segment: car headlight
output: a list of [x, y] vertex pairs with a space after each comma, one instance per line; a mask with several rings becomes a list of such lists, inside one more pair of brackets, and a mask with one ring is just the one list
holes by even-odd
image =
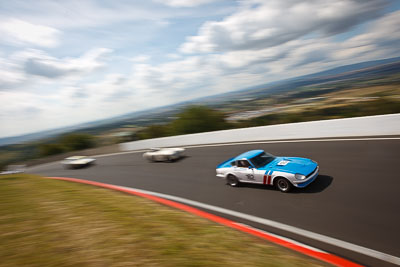
[[301, 174], [295, 174], [295, 178], [298, 180], [303, 180], [307, 177]]

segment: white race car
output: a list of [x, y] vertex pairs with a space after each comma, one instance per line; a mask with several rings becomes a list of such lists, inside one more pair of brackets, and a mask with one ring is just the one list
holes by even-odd
[[77, 168], [79, 168], [91, 165], [96, 161], [96, 159], [87, 157], [85, 156], [72, 156], [65, 159], [61, 162], [64, 166], [66, 168], [72, 169]]
[[9, 165], [5, 171], [0, 172], [0, 175], [6, 175], [11, 174], [24, 173], [26, 168], [26, 165]]
[[144, 153], [143, 156], [146, 159], [150, 161], [167, 161], [171, 162], [180, 158], [184, 156], [184, 153], [185, 149], [181, 148], [151, 148], [150, 151]]

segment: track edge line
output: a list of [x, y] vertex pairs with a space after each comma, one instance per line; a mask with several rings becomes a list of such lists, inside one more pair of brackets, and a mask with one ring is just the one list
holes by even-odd
[[49, 179], [60, 180], [90, 185], [110, 189], [145, 198], [173, 208], [175, 208], [220, 224], [257, 237], [263, 239], [280, 246], [290, 249], [307, 256], [338, 266], [343, 266], [358, 267], [363, 266], [351, 261], [318, 249], [314, 250], [308, 247], [307, 245], [303, 246], [298, 242], [292, 242], [288, 239], [279, 237], [279, 236], [270, 234], [266, 232], [240, 223], [212, 214], [187, 205], [164, 198], [144, 193], [131, 188], [123, 187], [115, 185], [97, 182], [81, 179], [65, 177], [45, 177]]

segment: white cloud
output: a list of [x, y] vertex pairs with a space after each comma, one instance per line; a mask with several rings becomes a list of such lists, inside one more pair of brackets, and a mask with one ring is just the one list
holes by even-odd
[[26, 79], [25, 74], [21, 71], [19, 69], [19, 65], [14, 62], [11, 60], [4, 58], [0, 58], [0, 90], [6, 88], [12, 88], [20, 84]]
[[[136, 64], [134, 67], [133, 72], [130, 78], [132, 85], [136, 89], [138, 89], [149, 94], [164, 94], [178, 96], [180, 100], [185, 100], [199, 93], [204, 93], [208, 90], [207, 85], [210, 81], [220, 73], [218, 69], [218, 64], [215, 63], [212, 57], [205, 58], [193, 56], [157, 65], [143, 64]], [[204, 87], [200, 92], [196, 92], [191, 88], [198, 88], [199, 86]]]
[[129, 84], [127, 84], [127, 78], [121, 74], [113, 73], [105, 76], [103, 80], [89, 84], [83, 85], [83, 90], [86, 90], [90, 94], [89, 96], [101, 102], [115, 102], [116, 99], [125, 97], [130, 95], [134, 92], [130, 88]]
[[[17, 92], [9, 91], [5, 92], [0, 91], [0, 98], [1, 102], [0, 109], [0, 123], [2, 131], [1, 135], [6, 136], [11, 133], [16, 135], [21, 134], [32, 131], [39, 131], [43, 125], [41, 125], [40, 120], [43, 114], [38, 96], [30, 93], [22, 92], [21, 91]], [[23, 125], [25, 127], [20, 127]]]
[[150, 56], [146, 55], [138, 55], [140, 56], [136, 56], [130, 59], [133, 62], [145, 62], [150, 60], [151, 58]]
[[[157, 94], [180, 95], [183, 101], [184, 96], [189, 99], [204, 94], [224, 92], [240, 89], [250, 86], [311, 73], [343, 65], [399, 55], [400, 45], [393, 45], [389, 49], [385, 47], [387, 43], [396, 44], [400, 42], [399, 29], [396, 22], [400, 20], [400, 11], [385, 16], [369, 24], [365, 32], [344, 42], [328, 36], [317, 36], [298, 39], [286, 42], [278, 46], [266, 47], [262, 49], [246, 49], [229, 51], [221, 53], [213, 53], [174, 59], [170, 62], [156, 65], [148, 63], [144, 64], [136, 64], [133, 73], [129, 78], [132, 87], [148, 94]], [[393, 49], [397, 49], [397, 53], [392, 53]]]
[[[127, 112], [134, 106], [141, 109], [156, 105], [161, 105], [190, 99], [211, 94], [226, 92], [268, 82], [302, 75], [342, 65], [391, 56], [390, 51], [384, 49], [378, 54], [374, 51], [379, 49], [378, 38], [383, 45], [388, 41], [400, 40], [395, 29], [396, 22], [400, 12], [385, 16], [373, 23], [366, 29], [368, 33], [362, 34], [345, 42], [337, 41], [331, 37], [318, 37], [294, 40], [280, 45], [257, 50], [240, 50], [217, 54], [210, 54], [199, 56], [172, 57], [170, 62], [158, 64], [148, 62], [146, 56], [138, 56], [133, 63], [132, 73], [128, 75], [122, 75], [114, 74], [106, 76], [104, 80], [88, 85], [84, 89], [95, 99], [98, 107], [103, 102], [114, 103], [122, 113], [125, 106]], [[392, 35], [384, 33], [393, 31]], [[366, 43], [365, 38], [371, 41]]]
[[19, 19], [11, 18], [1, 21], [0, 22], [0, 40], [9, 43], [19, 45], [32, 45], [46, 47], [53, 47], [58, 44], [59, 40], [60, 31], [54, 28], [46, 26], [34, 24]]
[[[245, 0], [229, 4], [229, 12], [219, 7], [212, 11], [212, 15], [198, 14], [197, 10], [212, 10], [215, 6], [211, 3], [202, 7], [207, 1], [169, 1], [157, 6], [153, 14], [149, 7], [155, 4], [150, 1], [114, 1], [107, 7], [96, 1], [69, 1], [65, 3], [42, 0], [33, 8], [35, 12], [13, 16], [31, 25], [62, 29], [62, 43], [59, 31], [48, 31], [48, 40], [28, 41], [10, 33], [0, 27], [0, 39], [5, 41], [0, 54], [0, 96], [0, 125], [8, 125], [3, 135], [21, 134], [25, 131], [33, 131], [64, 126], [192, 99], [198, 97], [221, 93], [315, 72], [338, 66], [399, 55], [400, 51], [400, 11], [389, 13], [379, 18], [387, 1], [357, 1], [347, 0], [333, 1], [315, 0], [311, 1]], [[173, 18], [164, 30], [172, 30], [167, 36], [158, 29], [158, 22]], [[363, 22], [367, 23], [344, 37], [335, 35]], [[151, 39], [147, 36], [149, 24], [156, 28]], [[195, 32], [199, 34], [187, 38], [185, 43], [182, 33]], [[114, 51], [104, 48], [89, 48], [98, 46], [113, 47]], [[44, 7], [48, 7], [48, 14], [43, 15]], [[196, 19], [191, 21], [190, 14], [196, 14]], [[214, 18], [229, 14], [218, 21]], [[206, 22], [207, 15], [215, 20]], [[199, 29], [190, 28], [194, 25], [201, 25]], [[10, 21], [8, 14], [2, 21]], [[76, 35], [82, 38], [75, 42]], [[16, 0], [12, 3], [25, 4]], [[139, 24], [146, 20], [145, 26]]]
[[157, 0], [156, 2], [167, 5], [173, 7], [193, 7], [201, 5], [206, 4], [213, 2], [216, 2], [216, 0]]
[[380, 16], [387, 1], [383, 0], [369, 0], [361, 1], [353, 0], [331, 1], [320, 0], [306, 1], [282, 1], [278, 0], [262, 1], [256, 1], [243, 1], [242, 6], [239, 11], [227, 17], [221, 21], [210, 21], [202, 25], [197, 35], [188, 37], [186, 41], [180, 48], [181, 52], [186, 53], [222, 52], [225, 51], [237, 50], [260, 49], [280, 45], [295, 39], [301, 38], [309, 34], [314, 33], [320, 36], [328, 36], [347, 31], [352, 27], [361, 23]]
[[368, 31], [362, 34], [360, 34], [351, 38], [342, 44], [342, 49], [337, 51], [334, 58], [355, 57], [361, 54], [369, 52], [380, 52], [388, 55], [395, 56], [400, 52], [400, 29], [399, 25], [400, 17], [400, 11], [396, 11], [374, 22]]
[[182, 57], [182, 55], [180, 54], [174, 53], [170, 53], [165, 56], [168, 58], [174, 60], [181, 59]]
[[287, 51], [288, 46], [285, 46], [285, 48], [281, 47], [269, 47], [264, 49], [258, 50], [246, 50], [230, 51], [216, 56], [221, 62], [223, 67], [232, 68], [242, 68], [255, 63], [259, 63], [264, 62], [262, 63], [271, 62], [280, 59], [284, 56]]
[[167, 8], [163, 6], [155, 6], [149, 1], [110, 1], [106, 3], [94, 0], [85, 1], [77, 0], [60, 1], [44, 0], [38, 0], [33, 4], [28, 5], [25, 0], [13, 0], [6, 4], [10, 7], [0, 11], [0, 15], [7, 19], [13, 12], [17, 11], [16, 17], [21, 17], [34, 24], [45, 25], [59, 29], [63, 29], [95, 27], [130, 21], [142, 22], [145, 21], [159, 22], [178, 14], [172, 14], [166, 11]]
[[87, 52], [79, 58], [57, 58], [47, 55], [45, 52], [36, 50], [30, 50], [20, 56], [24, 57], [24, 69], [27, 74], [50, 78], [57, 78], [67, 76], [76, 75], [78, 76], [93, 72], [97, 69], [104, 66], [104, 63], [101, 58], [106, 54], [111, 52], [111, 49], [101, 48], [96, 48]]
[[0, 90], [16, 90], [33, 92], [37, 90], [38, 95], [44, 92], [42, 88], [51, 86], [54, 90], [66, 82], [77, 82], [90, 76], [106, 66], [107, 55], [112, 50], [104, 48], [93, 48], [82, 55], [77, 57], [69, 57], [59, 58], [51, 56], [47, 53], [41, 50], [33, 49], [24, 50], [11, 54], [7, 57], [0, 57]]

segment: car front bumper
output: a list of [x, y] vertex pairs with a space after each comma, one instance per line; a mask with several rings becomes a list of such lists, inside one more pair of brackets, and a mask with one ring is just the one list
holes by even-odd
[[296, 187], [301, 188], [303, 188], [307, 186], [314, 181], [317, 177], [319, 173], [319, 166], [317, 166], [316, 170], [308, 177], [306, 179], [302, 180], [297, 180], [293, 181], [293, 185]]

